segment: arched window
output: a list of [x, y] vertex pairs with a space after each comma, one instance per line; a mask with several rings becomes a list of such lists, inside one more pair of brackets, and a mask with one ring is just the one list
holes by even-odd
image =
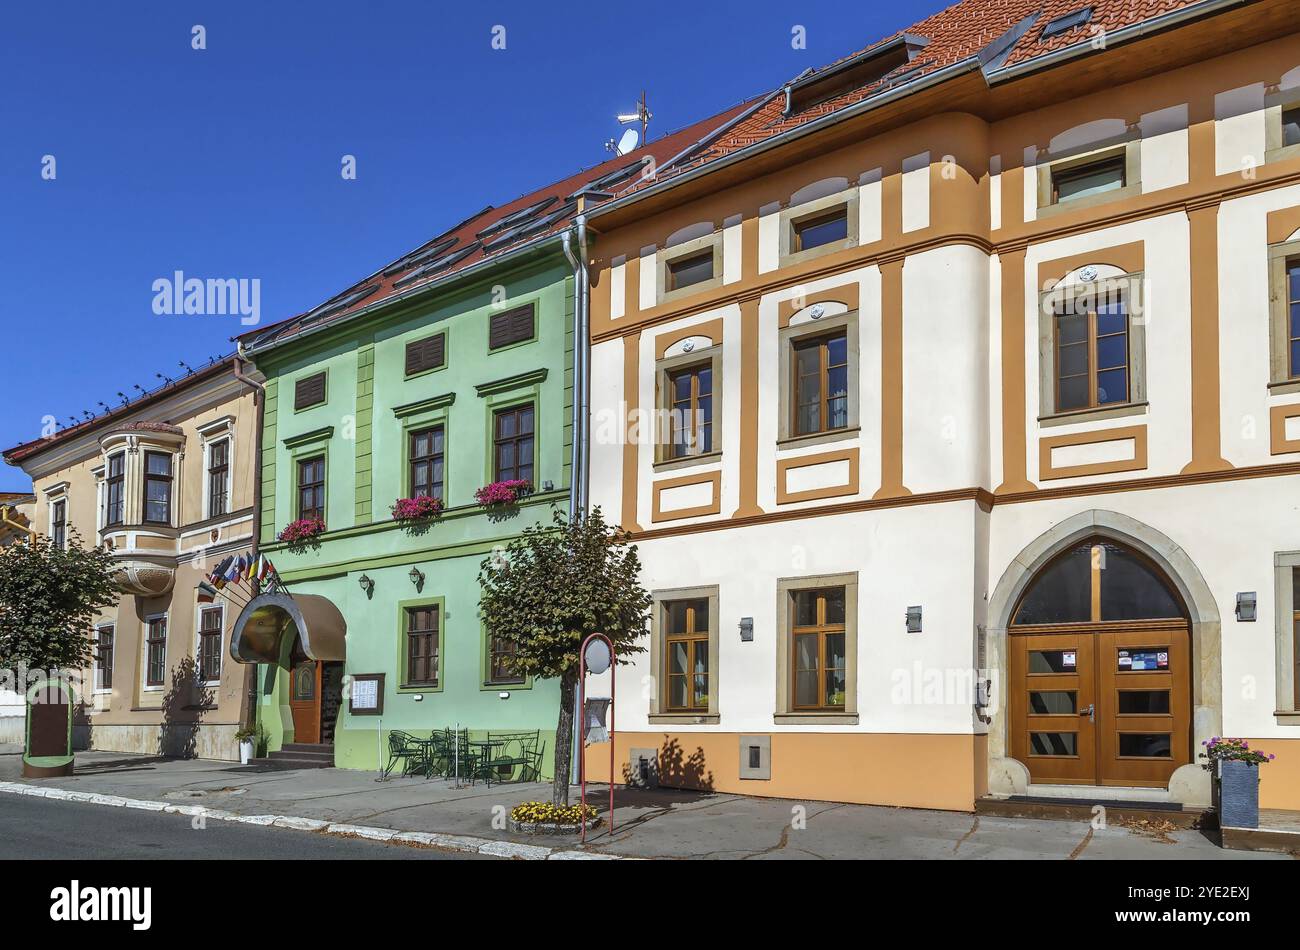
[[1064, 552], [1042, 569], [1026, 589], [1013, 616], [1013, 625], [1027, 625], [1186, 618], [1186, 612], [1178, 596], [1158, 569], [1144, 557], [1110, 540], [1092, 539]]

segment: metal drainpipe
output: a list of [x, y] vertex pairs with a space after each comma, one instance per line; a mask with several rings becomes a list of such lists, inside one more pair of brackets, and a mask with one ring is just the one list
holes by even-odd
[[584, 516], [589, 508], [590, 447], [589, 443], [590, 413], [590, 394], [589, 283], [586, 214], [579, 214], [576, 219], [580, 275], [577, 303], [581, 326], [581, 335], [575, 353], [575, 358], [580, 356], [582, 369], [580, 381], [575, 379], [580, 397], [579, 468], [578, 474], [579, 488], [579, 510]]
[[579, 508], [581, 452], [580, 446], [581, 434], [580, 376], [582, 371], [582, 322], [580, 297], [582, 267], [574, 255], [572, 247], [572, 232], [565, 230], [561, 236], [562, 249], [574, 272], [575, 288], [575, 308], [573, 320], [574, 350], [571, 457], [570, 464], [571, 470], [569, 496], [569, 513], [571, 520]]
[[[256, 409], [256, 430], [254, 439], [253, 482], [253, 511], [252, 552], [255, 559], [258, 553], [260, 538], [260, 516], [261, 486], [260, 469], [262, 457], [265, 386], [245, 374], [242, 367], [249, 362], [243, 342], [239, 342], [235, 359], [232, 364], [235, 377], [254, 391], [254, 401]], [[248, 664], [246, 672], [246, 694], [248, 698], [248, 710], [246, 721], [241, 725], [245, 728], [256, 728], [257, 712], [257, 664]]]

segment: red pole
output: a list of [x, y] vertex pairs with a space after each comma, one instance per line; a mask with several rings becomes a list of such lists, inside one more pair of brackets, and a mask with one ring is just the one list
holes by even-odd
[[610, 747], [609, 796], [609, 835], [613, 834], [615, 745], [614, 714], [616, 679], [615, 675], [616, 657], [612, 641], [609, 637], [599, 633], [594, 633], [585, 638], [580, 649], [580, 671], [578, 689], [579, 740], [580, 806], [582, 843], [586, 841], [585, 796], [586, 783], [585, 768], [585, 678], [586, 674], [585, 655], [590, 641], [599, 638], [605, 642], [610, 654], [611, 693], [609, 711], [609, 743]]

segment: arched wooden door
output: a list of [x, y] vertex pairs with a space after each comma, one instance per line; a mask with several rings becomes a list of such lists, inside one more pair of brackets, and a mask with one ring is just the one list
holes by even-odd
[[1175, 769], [1192, 761], [1190, 722], [1190, 635], [1186, 609], [1166, 577], [1147, 558], [1108, 539], [1092, 539], [1058, 556], [1035, 577], [1018, 603], [1009, 632], [1009, 730], [1012, 755], [1028, 767], [1033, 783], [1164, 787]]

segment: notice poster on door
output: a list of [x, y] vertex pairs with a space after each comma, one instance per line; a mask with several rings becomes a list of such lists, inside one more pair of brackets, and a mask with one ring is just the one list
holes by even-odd
[[1168, 670], [1169, 664], [1169, 655], [1167, 649], [1161, 650], [1152, 649], [1146, 650], [1126, 649], [1118, 651], [1118, 671], [1123, 672], [1156, 671]]
[[1063, 654], [1062, 663], [1063, 667], [1070, 669], [1075, 669], [1077, 665], [1077, 654], [1073, 651], [1065, 651]]

